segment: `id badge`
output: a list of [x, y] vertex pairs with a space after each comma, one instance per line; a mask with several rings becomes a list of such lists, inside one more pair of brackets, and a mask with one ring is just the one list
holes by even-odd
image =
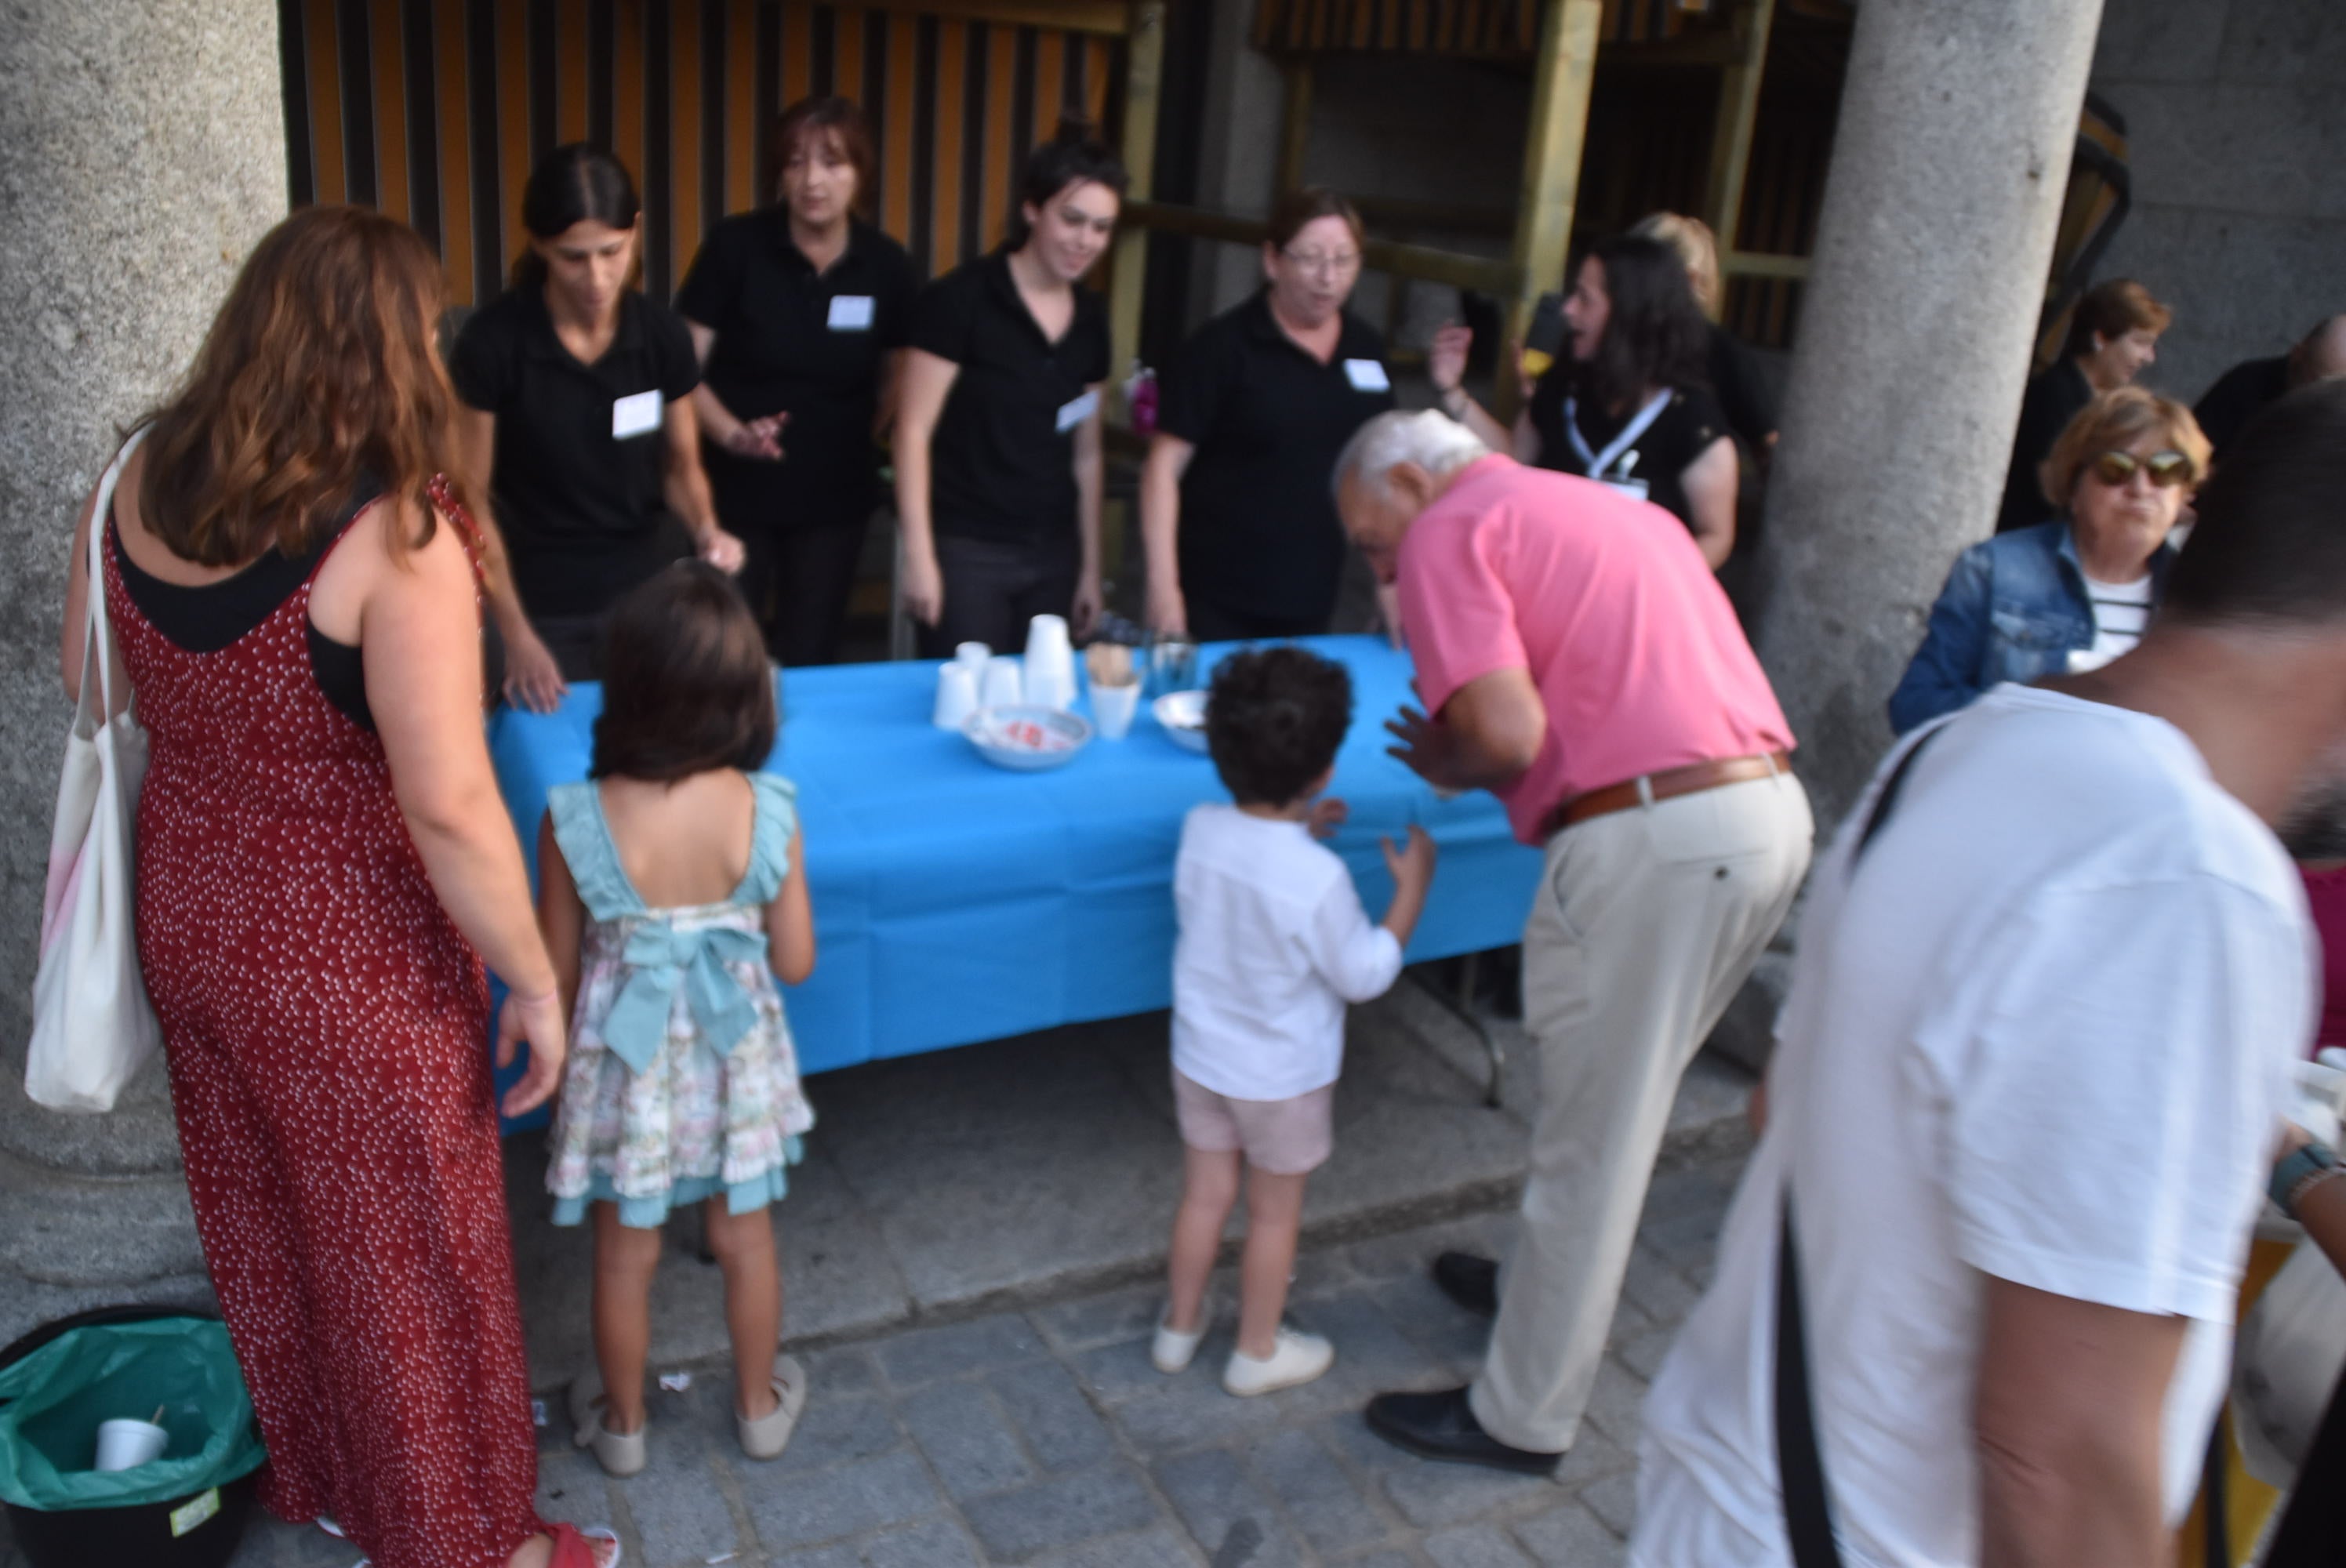
[[1603, 478], [1599, 482], [1608, 488], [1633, 499], [1643, 501], [1649, 499], [1649, 488], [1647, 481], [1636, 478]]
[[1375, 359], [1347, 359], [1344, 362], [1345, 372], [1352, 390], [1362, 392], [1384, 392], [1391, 391], [1391, 383], [1385, 366]]
[[1080, 396], [1061, 406], [1056, 414], [1056, 430], [1058, 433], [1066, 433], [1091, 418], [1100, 409], [1099, 392], [1096, 389], [1087, 391]]
[[661, 426], [663, 415], [663, 395], [657, 388], [638, 393], [617, 399], [612, 405], [612, 437], [617, 440], [625, 440], [657, 430]]
[[871, 296], [841, 295], [832, 297], [829, 301], [828, 329], [833, 331], [863, 331], [871, 330], [874, 318], [874, 299]]

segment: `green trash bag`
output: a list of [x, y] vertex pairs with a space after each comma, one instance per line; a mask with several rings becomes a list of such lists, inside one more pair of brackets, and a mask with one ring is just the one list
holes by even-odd
[[[0, 1501], [44, 1512], [139, 1506], [169, 1501], [237, 1480], [261, 1465], [266, 1456], [249, 1395], [223, 1323], [203, 1318], [172, 1317], [76, 1328], [0, 1371]], [[163, 1458], [132, 1469], [105, 1473], [94, 1470], [98, 1425], [108, 1419], [153, 1419], [158, 1407], [169, 1439]]]

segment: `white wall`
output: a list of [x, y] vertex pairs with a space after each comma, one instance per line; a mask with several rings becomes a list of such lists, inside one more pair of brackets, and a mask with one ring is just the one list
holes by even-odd
[[2158, 362], [2144, 379], [2162, 391], [2194, 401], [2226, 367], [2242, 359], [2280, 352], [2322, 316], [2346, 309], [2346, 0], [2106, 0], [2091, 86], [2127, 117], [2135, 206], [2098, 273], [2137, 278], [2177, 311]]

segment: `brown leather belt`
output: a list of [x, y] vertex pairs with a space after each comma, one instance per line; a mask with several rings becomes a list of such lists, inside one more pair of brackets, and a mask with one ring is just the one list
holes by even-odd
[[1658, 801], [1791, 771], [1789, 752], [1779, 752], [1707, 761], [1668, 769], [1592, 790], [1565, 800], [1549, 814], [1542, 838], [1594, 818], [1619, 811], [1651, 801]]

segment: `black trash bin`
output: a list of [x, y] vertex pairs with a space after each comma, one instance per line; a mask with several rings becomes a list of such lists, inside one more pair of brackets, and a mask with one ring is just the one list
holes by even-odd
[[[5, 1502], [18, 1548], [36, 1568], [225, 1568], [243, 1539], [257, 1492], [259, 1469], [247, 1467], [244, 1472], [170, 1498], [123, 1506], [95, 1506], [48, 1510]], [[127, 1307], [97, 1309], [44, 1325], [0, 1351], [0, 1374], [75, 1330], [176, 1319], [218, 1322], [216, 1315], [170, 1308]]]

